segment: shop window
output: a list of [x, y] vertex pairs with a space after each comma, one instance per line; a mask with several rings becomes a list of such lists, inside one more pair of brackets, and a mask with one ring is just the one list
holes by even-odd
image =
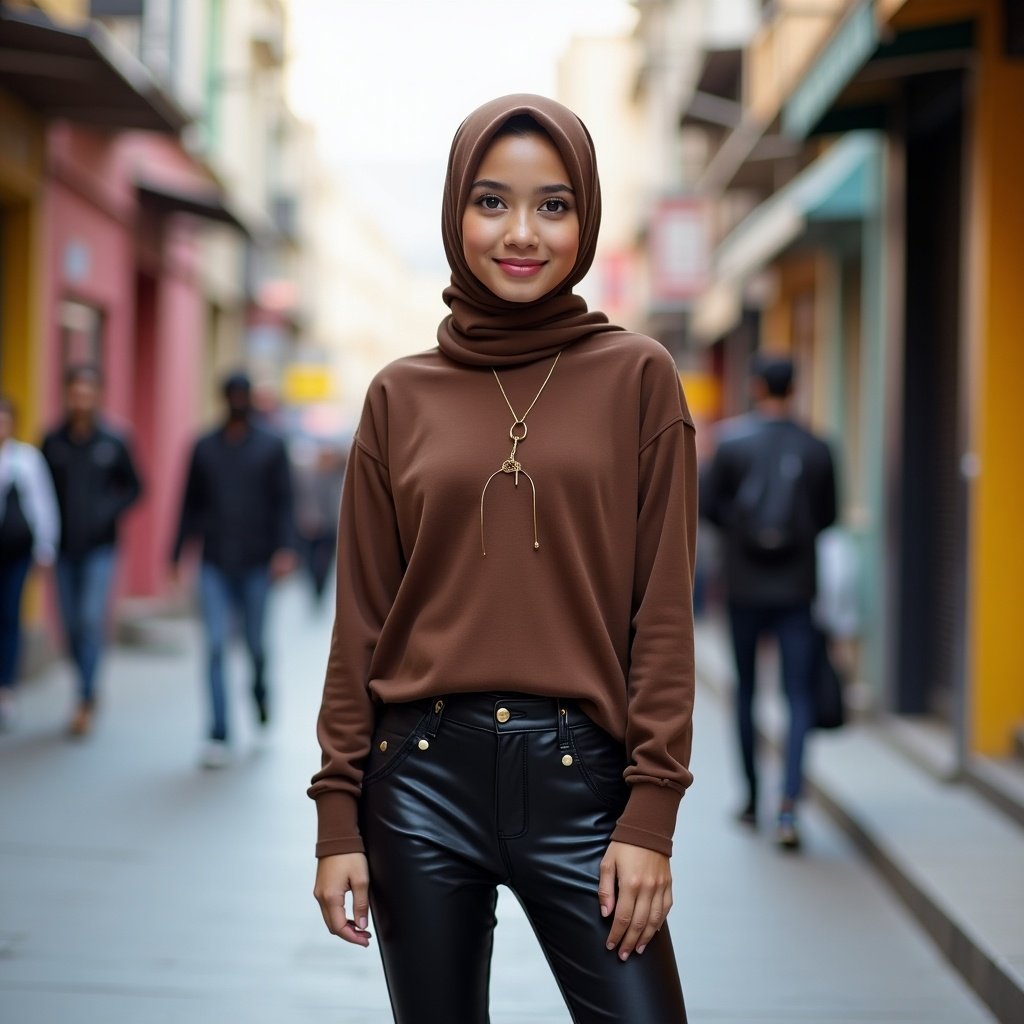
[[90, 363], [102, 368], [103, 360], [103, 312], [99, 308], [74, 300], [65, 300], [60, 303], [59, 323], [63, 364], [65, 368], [77, 364]]

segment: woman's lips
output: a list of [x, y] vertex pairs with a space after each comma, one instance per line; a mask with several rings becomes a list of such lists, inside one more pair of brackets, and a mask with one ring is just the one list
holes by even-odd
[[533, 276], [539, 272], [544, 266], [544, 261], [538, 260], [510, 259], [499, 259], [495, 261], [502, 270], [510, 276], [518, 278]]

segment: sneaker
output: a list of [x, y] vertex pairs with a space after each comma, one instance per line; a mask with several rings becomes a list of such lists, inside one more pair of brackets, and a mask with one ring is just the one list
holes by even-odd
[[231, 753], [227, 740], [210, 739], [203, 748], [200, 760], [201, 766], [206, 769], [217, 769], [225, 767], [230, 763]]
[[757, 828], [757, 822], [756, 803], [750, 802], [740, 811], [735, 816], [736, 821], [743, 826], [750, 828]]
[[76, 710], [68, 727], [68, 732], [71, 737], [76, 738], [83, 738], [89, 734], [92, 728], [92, 710], [87, 704], [80, 704]]
[[779, 847], [786, 850], [794, 851], [799, 849], [801, 845], [801, 840], [796, 824], [796, 818], [794, 812], [781, 812], [778, 817], [776, 832], [776, 842]]

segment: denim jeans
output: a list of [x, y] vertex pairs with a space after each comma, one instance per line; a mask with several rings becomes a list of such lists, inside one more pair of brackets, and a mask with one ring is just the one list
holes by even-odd
[[104, 643], [107, 617], [112, 590], [116, 562], [114, 546], [106, 544], [77, 559], [60, 554], [55, 568], [59, 602], [69, 651], [78, 673], [79, 697], [82, 705], [91, 706], [95, 701], [95, 683], [98, 666]]
[[809, 604], [781, 607], [731, 605], [729, 612], [737, 674], [737, 694], [736, 713], [741, 756], [752, 803], [757, 799], [757, 776], [753, 714], [757, 647], [761, 635], [767, 632], [776, 635], [780, 651], [782, 682], [789, 709], [788, 733], [785, 750], [784, 798], [795, 801], [801, 796], [803, 784], [803, 761], [805, 741], [814, 719], [812, 684], [816, 649], [816, 635]]
[[264, 626], [266, 605], [270, 587], [269, 566], [261, 566], [230, 572], [204, 561], [200, 567], [199, 584], [200, 602], [207, 644], [210, 709], [210, 739], [226, 741], [228, 733], [227, 693], [225, 674], [225, 654], [234, 618], [240, 619], [253, 670], [252, 692], [256, 702], [264, 707], [267, 697], [265, 671]]
[[15, 682], [18, 665], [20, 638], [20, 608], [23, 589], [31, 562], [28, 556], [0, 564], [0, 688], [12, 688]]

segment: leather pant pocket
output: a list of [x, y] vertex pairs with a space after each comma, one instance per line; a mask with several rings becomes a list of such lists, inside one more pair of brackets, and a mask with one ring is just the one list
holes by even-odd
[[370, 752], [365, 763], [362, 785], [364, 789], [387, 777], [399, 768], [424, 735], [424, 726], [427, 716], [421, 707], [397, 704], [385, 706], [379, 714], [372, 740]]
[[576, 766], [590, 789], [598, 798], [611, 807], [621, 809], [624, 805], [628, 796], [628, 787], [623, 774], [626, 767], [626, 759], [623, 745], [597, 725], [589, 723], [570, 727], [571, 745]]

